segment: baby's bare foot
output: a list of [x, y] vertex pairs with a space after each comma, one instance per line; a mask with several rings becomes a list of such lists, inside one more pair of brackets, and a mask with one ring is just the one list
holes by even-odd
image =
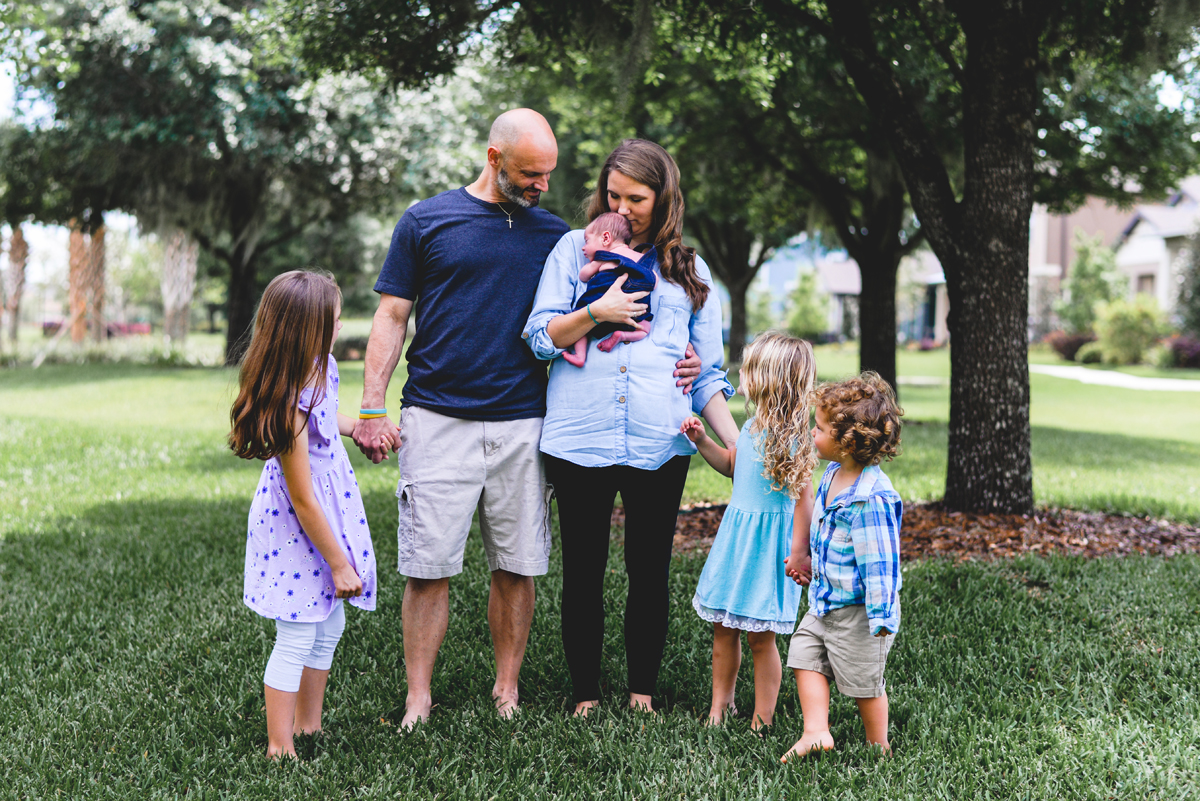
[[785, 763], [812, 754], [832, 750], [835, 745], [829, 730], [817, 732], [805, 732], [801, 739], [797, 741], [787, 753], [781, 757], [781, 762]]

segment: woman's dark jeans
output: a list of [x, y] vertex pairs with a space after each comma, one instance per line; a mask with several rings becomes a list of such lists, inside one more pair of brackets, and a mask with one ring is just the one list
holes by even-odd
[[563, 642], [577, 702], [600, 699], [600, 669], [604, 632], [603, 584], [607, 568], [611, 513], [617, 492], [621, 493], [625, 509], [625, 563], [629, 581], [624, 623], [629, 693], [653, 695], [663, 655], [668, 623], [669, 596], [668, 577], [676, 519], [690, 462], [689, 456], [675, 456], [655, 471], [622, 466], [582, 467], [557, 457], [545, 456], [546, 479], [554, 486], [560, 518], [563, 570], [563, 588], [561, 613]]

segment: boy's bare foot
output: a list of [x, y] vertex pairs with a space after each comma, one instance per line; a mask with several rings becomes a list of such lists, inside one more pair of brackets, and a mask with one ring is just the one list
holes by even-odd
[[597, 699], [592, 701], [586, 701], [577, 703], [573, 716], [584, 718], [588, 717], [591, 710], [597, 708], [600, 702]]
[[762, 714], [756, 714], [751, 724], [751, 731], [761, 736], [765, 731], [770, 729], [772, 724], [772, 720], [764, 720]]
[[787, 753], [781, 757], [781, 762], [786, 763], [793, 760], [808, 756], [814, 753], [820, 753], [831, 750], [836, 746], [829, 730], [818, 732], [805, 732], [801, 739], [797, 741]]
[[416, 724], [427, 720], [432, 708], [431, 697], [417, 698], [411, 695], [406, 700], [405, 714], [401, 722], [398, 732], [407, 732], [412, 730]]
[[493, 695], [493, 699], [496, 710], [499, 716], [503, 719], [511, 719], [519, 710], [518, 697], [514, 694], [510, 696]]

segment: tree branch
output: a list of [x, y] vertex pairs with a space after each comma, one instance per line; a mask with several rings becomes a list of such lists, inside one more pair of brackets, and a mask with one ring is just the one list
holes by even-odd
[[879, 54], [868, 11], [861, 0], [839, 0], [827, 3], [834, 26], [838, 32], [838, 45], [845, 65], [857, 90], [885, 128], [894, 132], [889, 136], [893, 151], [903, 172], [913, 206], [924, 226], [937, 230], [936, 240], [949, 244], [956, 241], [959, 207], [947, 170], [929, 130], [920, 114], [917, 102], [907, 97], [889, 62]]
[[949, 43], [937, 36], [920, 8], [919, 0], [908, 0], [909, 9], [921, 30], [925, 35], [942, 58], [961, 87], [966, 85], [964, 71], [955, 58]]

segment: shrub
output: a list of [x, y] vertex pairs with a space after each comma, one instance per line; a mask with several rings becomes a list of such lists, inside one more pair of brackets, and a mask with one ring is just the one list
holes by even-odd
[[1200, 368], [1200, 338], [1188, 336], [1175, 336], [1167, 340], [1167, 345], [1172, 355], [1173, 366], [1184, 368]]
[[1095, 325], [1104, 362], [1119, 365], [1136, 364], [1142, 361], [1144, 355], [1166, 331], [1166, 323], [1153, 297], [1140, 293], [1133, 301], [1119, 300], [1097, 305], [1097, 314]]
[[1080, 347], [1076, 354], [1076, 361], [1085, 364], [1097, 364], [1103, 362], [1103, 346], [1098, 342], [1094, 341], [1087, 343]]
[[1071, 267], [1064, 289], [1065, 298], [1054, 306], [1068, 333], [1085, 334], [1093, 331], [1098, 304], [1114, 301], [1124, 294], [1127, 280], [1117, 271], [1114, 251], [1103, 244], [1103, 237], [1098, 235], [1094, 238], [1086, 236], [1082, 231], [1076, 231], [1074, 245], [1077, 256]]
[[1179, 284], [1176, 310], [1183, 332], [1194, 338], [1200, 338], [1200, 230], [1189, 236], [1183, 249], [1183, 257], [1179, 268], [1178, 279]]
[[816, 271], [801, 270], [797, 278], [797, 284], [789, 298], [789, 309], [786, 322], [787, 331], [794, 336], [813, 342], [819, 342], [828, 325], [828, 297], [818, 290]]
[[1062, 330], [1052, 332], [1046, 336], [1044, 341], [1065, 360], [1074, 361], [1080, 348], [1087, 344], [1096, 340], [1095, 335], [1089, 333], [1079, 334], [1070, 334]]

